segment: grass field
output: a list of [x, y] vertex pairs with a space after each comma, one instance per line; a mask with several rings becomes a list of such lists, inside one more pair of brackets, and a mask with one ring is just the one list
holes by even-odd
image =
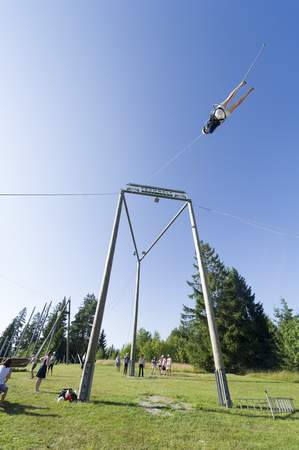
[[[34, 381], [29, 378], [28, 372], [14, 373], [9, 383], [9, 391], [6, 404], [0, 407], [0, 449], [118, 449], [150, 449], [180, 449], [184, 450], [207, 449], [299, 449], [299, 413], [275, 421], [265, 412], [239, 410], [235, 408], [227, 410], [217, 406], [216, 388], [213, 375], [190, 373], [186, 367], [174, 373], [172, 377], [150, 377], [147, 371], [144, 379], [124, 377], [111, 366], [97, 364], [95, 374], [91, 402], [73, 404], [56, 401], [58, 391], [64, 387], [78, 387], [81, 373], [79, 366], [55, 366], [53, 376], [49, 376], [42, 384], [40, 393], [34, 393]], [[295, 398], [295, 405], [299, 407], [299, 375], [283, 373], [279, 374], [255, 374], [243, 376], [228, 376], [232, 399], [239, 397], [263, 397], [265, 387], [274, 396], [287, 396]]]

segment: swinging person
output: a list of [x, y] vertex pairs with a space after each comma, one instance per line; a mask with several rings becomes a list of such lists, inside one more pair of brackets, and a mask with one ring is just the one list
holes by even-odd
[[224, 101], [216, 106], [214, 110], [211, 114], [209, 119], [207, 123], [203, 128], [202, 133], [207, 135], [213, 133], [217, 127], [223, 123], [226, 119], [247, 97], [254, 89], [253, 87], [249, 88], [247, 92], [240, 97], [238, 101], [229, 107], [227, 106], [231, 101], [237, 94], [241, 88], [247, 84], [247, 83], [244, 79], [228, 96]]

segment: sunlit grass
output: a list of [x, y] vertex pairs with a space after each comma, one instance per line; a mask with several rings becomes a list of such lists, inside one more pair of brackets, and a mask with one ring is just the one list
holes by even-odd
[[[0, 449], [121, 449], [137, 450], [142, 449], [180, 449], [184, 450], [203, 449], [299, 449], [298, 413], [290, 417], [273, 421], [267, 412], [243, 411], [236, 408], [228, 410], [218, 407], [215, 383], [213, 375], [192, 373], [192, 368], [183, 367], [183, 371], [178, 371], [179, 365], [172, 377], [150, 377], [148, 368], [144, 379], [125, 377], [110, 365], [97, 364], [95, 374], [91, 402], [83, 404], [57, 403], [56, 398], [60, 389], [64, 387], [78, 388], [81, 374], [80, 366], [55, 366], [53, 376], [49, 376], [42, 384], [40, 394], [34, 393], [34, 383], [26, 372], [14, 373], [9, 383], [8, 403], [4, 407], [0, 407]], [[265, 388], [274, 396], [286, 396], [295, 398], [295, 405], [299, 405], [298, 374], [285, 373], [267, 373], [238, 376], [232, 375], [228, 377], [230, 390], [233, 400], [239, 397], [263, 397]], [[165, 397], [175, 403], [186, 403], [192, 406], [192, 410], [167, 410], [167, 415], [151, 415], [138, 402], [153, 395]]]

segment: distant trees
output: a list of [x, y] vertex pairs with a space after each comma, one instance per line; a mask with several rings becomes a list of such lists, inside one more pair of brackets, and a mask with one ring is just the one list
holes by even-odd
[[[202, 256], [204, 264], [223, 355], [225, 367], [228, 372], [242, 373], [248, 370], [274, 370], [278, 369], [299, 370], [299, 316], [290, 308], [283, 298], [279, 307], [274, 310], [274, 322], [265, 314], [262, 303], [256, 300], [255, 295], [243, 276], [234, 268], [226, 267], [215, 250], [206, 243], [202, 243]], [[213, 372], [214, 364], [207, 321], [207, 317], [197, 264], [194, 263], [194, 273], [188, 283], [191, 291], [189, 297], [192, 302], [189, 306], [183, 305], [180, 325], [172, 330], [167, 339], [162, 339], [157, 331], [151, 332], [143, 328], [138, 329], [136, 340], [137, 358], [142, 352], [148, 361], [163, 354], [170, 354], [174, 362], [192, 363], [195, 367]], [[60, 314], [67, 301], [66, 296], [55, 308], [48, 318], [39, 340], [36, 325], [40, 323], [40, 312], [34, 316], [24, 335], [18, 355], [26, 355], [35, 345], [35, 352], [48, 336], [44, 351], [55, 350], [58, 359], [64, 360], [66, 349], [67, 316], [66, 309]], [[97, 304], [97, 300], [94, 294], [87, 294], [73, 319], [70, 329], [70, 353], [74, 359], [86, 353]], [[11, 322], [0, 337], [0, 347], [6, 355], [12, 355], [18, 344], [25, 323], [26, 307]], [[108, 346], [105, 332], [102, 328], [99, 338], [96, 357], [100, 359], [107, 358], [115, 358], [118, 351], [113, 345]], [[120, 351], [122, 356], [126, 353], [130, 353], [130, 344], [125, 344]], [[57, 323], [53, 333], [50, 332], [57, 319]]]

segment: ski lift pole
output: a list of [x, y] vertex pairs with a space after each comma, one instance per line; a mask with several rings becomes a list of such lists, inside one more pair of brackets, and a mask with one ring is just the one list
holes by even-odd
[[19, 349], [25, 335], [25, 333], [30, 323], [34, 313], [35, 309], [35, 306], [32, 311], [28, 321], [27, 322], [21, 335], [17, 345], [13, 356], [15, 357], [17, 355], [18, 349]]
[[51, 342], [54, 334], [55, 329], [57, 325], [58, 321], [66, 307], [67, 303], [68, 302], [66, 302], [63, 307], [60, 311], [58, 311], [56, 319], [48, 335], [38, 351], [35, 355], [35, 358], [39, 358], [38, 357], [50, 337], [50, 341], [49, 346]]
[[8, 337], [7, 335], [1, 347], [0, 352], [0, 356], [2, 356], [2, 353], [6, 345], [8, 338]]
[[69, 364], [69, 354], [70, 356], [69, 349], [69, 343], [70, 327], [70, 323], [71, 305], [71, 298], [69, 298], [68, 301], [67, 319], [67, 328], [66, 345], [66, 364]]
[[52, 303], [52, 301], [51, 301], [48, 306], [45, 312], [45, 315], [41, 323], [41, 325], [38, 331], [37, 337], [32, 350], [32, 354], [34, 354], [34, 351], [39, 341], [40, 337], [45, 325]]
[[27, 348], [26, 355], [27, 356], [29, 352], [31, 346], [34, 338], [36, 337], [38, 329], [43, 318], [44, 313], [47, 305], [47, 301], [44, 306], [37, 322], [32, 333], [32, 335], [29, 343]]

